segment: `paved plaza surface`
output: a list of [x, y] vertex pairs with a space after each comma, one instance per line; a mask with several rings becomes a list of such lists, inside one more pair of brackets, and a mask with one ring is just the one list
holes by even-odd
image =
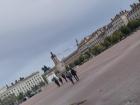
[[[45, 89], [39, 94], [33, 97], [27, 101], [22, 104], [23, 105], [73, 105], [71, 104], [76, 105], [75, 103], [81, 102], [81, 104], [76, 104], [79, 105], [140, 105], [140, 31], [137, 31], [132, 35], [112, 47], [93, 59], [92, 59], [83, 65], [77, 68], [78, 74], [81, 80], [74, 85], [73, 85], [69, 82], [70, 83], [65, 83], [62, 87], [58, 88], [55, 84], [52, 84]], [[84, 101], [83, 104], [81, 101]]]

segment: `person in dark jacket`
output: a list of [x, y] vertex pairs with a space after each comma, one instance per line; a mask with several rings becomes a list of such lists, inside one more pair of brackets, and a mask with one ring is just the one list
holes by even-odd
[[72, 68], [70, 68], [71, 73], [74, 78], [78, 81], [79, 81], [79, 78], [77, 74], [77, 71]]
[[70, 80], [73, 85], [74, 83], [71, 72], [70, 71], [66, 71], [66, 77]]
[[59, 88], [60, 86], [60, 84], [57, 78], [55, 77], [54, 76], [52, 80]]
[[63, 81], [61, 77], [59, 77], [59, 81], [60, 81], [62, 85], [63, 83]]
[[62, 73], [61, 75], [63, 79], [65, 79], [66, 82], [68, 82], [65, 74]]

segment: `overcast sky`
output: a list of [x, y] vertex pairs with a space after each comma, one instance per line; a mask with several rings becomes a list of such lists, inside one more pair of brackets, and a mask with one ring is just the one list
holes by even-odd
[[17, 79], [21, 76], [25, 76], [35, 71], [40, 70], [43, 65], [51, 66], [52, 68], [53, 64], [50, 58], [50, 50], [56, 54], [61, 58], [65, 57], [67, 55], [75, 49], [75, 39], [81, 39], [85, 36], [88, 35], [98, 28], [106, 24], [110, 21], [110, 18], [123, 9], [128, 9], [130, 4], [138, 0], [0, 0], [0, 87]]

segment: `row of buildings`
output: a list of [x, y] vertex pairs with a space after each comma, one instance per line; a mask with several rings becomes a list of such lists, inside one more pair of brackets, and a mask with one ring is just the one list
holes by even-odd
[[61, 72], [65, 71], [65, 66], [64, 62], [60, 61], [56, 55], [51, 52], [51, 58], [53, 61], [55, 65], [53, 68], [42, 74], [39, 72], [35, 72], [28, 76], [26, 78], [22, 77], [18, 80], [17, 80], [9, 86], [10, 85], [7, 85], [4, 87], [0, 89], [0, 99], [3, 99], [9, 96], [9, 95], [13, 95], [17, 96], [21, 93], [25, 94], [29, 91], [32, 91], [35, 86], [38, 86], [43, 83], [43, 84], [45, 83], [46, 84], [51, 83], [53, 78], [56, 77], [56, 71], [59, 72], [57, 71]]
[[21, 79], [17, 81], [16, 79], [15, 83], [11, 83], [11, 85], [10, 86], [6, 85], [6, 86], [0, 89], [0, 99], [5, 99], [3, 98], [10, 96], [8, 95], [13, 95], [13, 93], [16, 97], [17, 96], [21, 93], [25, 94], [27, 91], [31, 91], [33, 87], [40, 85], [40, 83], [44, 82], [45, 84], [45, 82], [42, 76], [39, 72], [34, 72], [36, 73], [33, 73], [29, 76], [25, 78], [19, 78]]
[[136, 19], [140, 19], [140, 0], [138, 0], [138, 3], [135, 3], [129, 6], [132, 8], [130, 10], [126, 10], [122, 11], [117, 14], [116, 15], [115, 17], [111, 18], [111, 20], [109, 24], [105, 25], [105, 26], [98, 29], [90, 35], [86, 37], [79, 43], [77, 42], [79, 41], [76, 41], [77, 45], [78, 48], [71, 54], [67, 57], [63, 59], [63, 62], [67, 65], [71, 64], [72, 63], [79, 58], [80, 54], [84, 53], [92, 46], [94, 46], [100, 42], [102, 42], [105, 38], [106, 37], [111, 35], [116, 31], [118, 30], [123, 26], [127, 25], [129, 21], [136, 20]]
[[[55, 54], [51, 54], [53, 55], [52, 59], [54, 62], [56, 66], [52, 69], [52, 71], [56, 71], [58, 68], [63, 70], [65, 65], [66, 66], [72, 64], [80, 57], [80, 55], [88, 51], [89, 49], [90, 48], [94, 46], [103, 41], [104, 41], [104, 39], [108, 36], [112, 35], [114, 32], [118, 30], [123, 26], [127, 25], [129, 21], [136, 20], [136, 19], [140, 19], [140, 0], [137, 2], [139, 3], [135, 3], [131, 5], [131, 9], [130, 10], [126, 10], [122, 11], [117, 14], [116, 15], [115, 17], [111, 18], [111, 19], [110, 23], [98, 29], [90, 35], [89, 35], [82, 40], [81, 40], [80, 44], [77, 39], [76, 41], [77, 49], [74, 51], [69, 55], [63, 59], [61, 60], [63, 61], [58, 60], [57, 56]], [[54, 72], [51, 72], [46, 74], [46, 78], [54, 74], [52, 73]]]
[[25, 93], [30, 90], [35, 86], [40, 84], [41, 82], [45, 82], [45, 80], [44, 78], [48, 79], [48, 81], [52, 81], [51, 80], [55, 75], [53, 71], [56, 71], [58, 68], [61, 72], [62, 71], [66, 68], [64, 67], [72, 63], [76, 60], [78, 59], [81, 54], [86, 52], [90, 47], [94, 46], [99, 43], [103, 41], [105, 37], [109, 36], [123, 26], [127, 25], [129, 21], [137, 19], [140, 19], [140, 0], [139, 1], [139, 2], [131, 5], [131, 9], [127, 11], [127, 10], [122, 11], [113, 18], [112, 18], [110, 23], [106, 25], [105, 26], [98, 29], [90, 35], [84, 38], [80, 43], [76, 40], [77, 48], [75, 51], [61, 61], [59, 60], [55, 54], [51, 53], [51, 57], [55, 64], [55, 68], [54, 66], [50, 71], [45, 73], [43, 76], [38, 72], [36, 72], [25, 78], [20, 78], [20, 80], [16, 81], [14, 82], [16, 83], [12, 83], [11, 86], [7, 86], [3, 88], [0, 89], [0, 99], [2, 99], [10, 95], [10, 94], [14, 94], [17, 96], [21, 93]]
[[39, 72], [35, 72], [28, 76], [26, 78], [22, 77], [18, 80], [17, 79], [14, 83], [12, 82], [10, 86], [8, 85], [7, 85], [4, 87], [0, 89], [0, 99], [3, 99], [11, 95], [13, 95], [17, 96], [21, 93], [25, 94], [29, 91], [32, 91], [35, 86], [38, 86], [45, 83], [46, 84], [51, 83], [53, 78], [58, 76], [54, 75], [56, 74], [56, 71], [63, 72], [61, 71], [65, 71], [65, 66], [64, 62], [60, 61], [56, 55], [51, 52], [51, 58], [53, 61], [55, 65], [53, 68], [42, 74]]

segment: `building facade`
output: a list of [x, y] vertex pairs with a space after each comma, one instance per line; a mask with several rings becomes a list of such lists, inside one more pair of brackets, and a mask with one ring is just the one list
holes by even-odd
[[77, 49], [74, 51], [69, 55], [65, 58], [63, 60], [65, 64], [65, 65], [69, 65], [74, 63], [80, 56], [82, 54], [83, 54], [89, 50], [89, 48], [93, 47], [94, 46], [103, 41], [106, 36], [105, 35], [107, 34], [105, 34], [107, 27], [105, 26], [101, 28], [100, 28], [90, 35], [89, 35], [82, 40], [81, 39], [80, 44], [76, 39]]
[[139, 3], [135, 3], [129, 6], [131, 6], [131, 9], [128, 15], [128, 20], [130, 21], [138, 19], [140, 19], [140, 0], [139, 1]]
[[6, 90], [1, 93], [0, 94], [0, 98], [2, 98], [2, 99], [12, 94], [15, 94], [13, 95], [17, 96], [21, 93], [25, 94], [27, 91], [31, 91], [34, 86], [38, 86], [41, 82], [45, 82], [43, 78], [42, 77], [39, 72], [34, 72], [36, 73], [33, 73], [29, 76], [25, 78], [23, 78], [15, 83], [16, 84], [12, 83], [12, 85], [7, 87]]
[[79, 52], [80, 53], [84, 53], [89, 50], [89, 48], [93, 47], [93, 46], [97, 45], [97, 44], [102, 42], [106, 36], [106, 32], [107, 28], [105, 25], [104, 27], [102, 27], [98, 29], [90, 35], [84, 38], [80, 43], [78, 48]]
[[7, 91], [7, 87], [3, 87], [1, 88], [0, 89], [0, 98], [1, 96], [1, 95]]
[[122, 26], [126, 26], [128, 23], [128, 16], [129, 12], [125, 10], [126, 11], [121, 11], [120, 13], [115, 16], [115, 18], [112, 18], [111, 21], [107, 26], [107, 31], [106, 32], [107, 36], [108, 36], [112, 35], [115, 31], [119, 30]]

